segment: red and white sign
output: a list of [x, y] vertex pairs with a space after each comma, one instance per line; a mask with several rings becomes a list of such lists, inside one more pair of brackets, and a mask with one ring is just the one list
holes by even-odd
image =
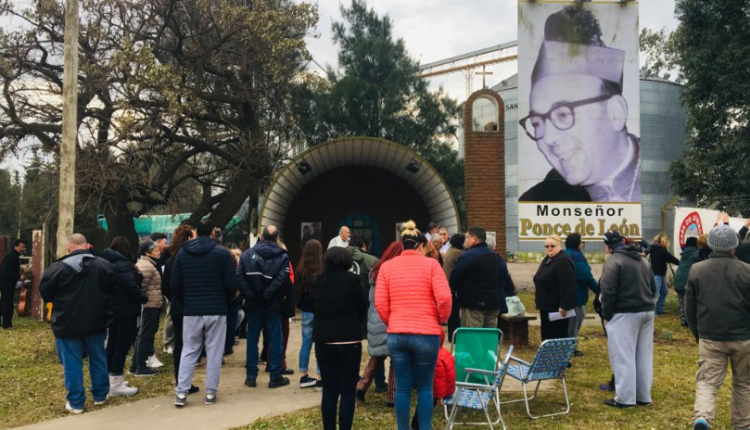
[[680, 247], [684, 248], [686, 243], [686, 239], [690, 237], [698, 237], [703, 234], [703, 230], [701, 218], [699, 212], [692, 212], [684, 218], [680, 226], [678, 238]]
[[[687, 239], [693, 236], [697, 237], [704, 233], [708, 233], [719, 220], [720, 211], [716, 210], [704, 209], [685, 207], [675, 208], [675, 217], [674, 230], [671, 237], [672, 241], [672, 251], [675, 256], [680, 255]], [[739, 231], [745, 223], [745, 219], [740, 218], [730, 217], [728, 223], [735, 231]]]

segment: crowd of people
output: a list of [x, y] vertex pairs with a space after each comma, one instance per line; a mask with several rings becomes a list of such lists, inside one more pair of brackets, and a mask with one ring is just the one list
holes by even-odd
[[[290, 385], [286, 357], [290, 318], [301, 311], [300, 387], [322, 389], [321, 412], [324, 429], [351, 429], [357, 400], [365, 403], [367, 391], [374, 381], [376, 392], [387, 392], [386, 405], [394, 408], [398, 430], [431, 429], [433, 410], [455, 391], [455, 361], [443, 346], [446, 324], [449, 339], [457, 327], [496, 328], [516, 291], [505, 260], [495, 251], [494, 237], [478, 226], [451, 237], [446, 229], [431, 223], [424, 235], [411, 220], [404, 224], [399, 240], [390, 244], [380, 259], [368, 254], [368, 239], [344, 226], [324, 251], [319, 239], [306, 240], [298, 263], [293, 265], [276, 226], [265, 226], [257, 244], [243, 251], [233, 244], [221, 244], [213, 221], [205, 218], [194, 227], [181, 225], [170, 238], [158, 233], [138, 243], [138, 259], [131, 254], [132, 246], [124, 237], [115, 237], [108, 248], [95, 256], [83, 235], [71, 235], [66, 255], [46, 269], [40, 287], [42, 298], [53, 305], [51, 324], [64, 373], [68, 412], [76, 414], [84, 410], [83, 357], [89, 358], [94, 405], [103, 404], [109, 396], [133, 396], [139, 390], [125, 380], [125, 364], [132, 349], [130, 374], [140, 378], [158, 374], [160, 365], [153, 346], [165, 308], [165, 343], [175, 362], [175, 405], [182, 408], [199, 388], [192, 384], [195, 369], [205, 356], [205, 405], [217, 403], [223, 356], [232, 353], [238, 334], [247, 339], [245, 386], [258, 387], [259, 364], [265, 363], [271, 389]], [[545, 239], [545, 255], [533, 277], [535, 305], [540, 315], [542, 340], [578, 337], [591, 291], [605, 331], [613, 377], [599, 388], [615, 394], [605, 405], [622, 408], [652, 405], [654, 318], [664, 312], [669, 264], [678, 266], [671, 283], [678, 294], [681, 320], [700, 343], [694, 429], [708, 429], [713, 418], [716, 396], [726, 374], [727, 362], [733, 364], [732, 423], [737, 430], [750, 427], [750, 352], [750, 263], [744, 253], [750, 244], [749, 223], [738, 233], [721, 221], [706, 236], [688, 239], [679, 261], [669, 251], [669, 240], [659, 234], [650, 246], [632, 242], [615, 230], [605, 233], [606, 261], [597, 281], [584, 254], [585, 241], [575, 232], [562, 239], [554, 235]], [[2, 285], [20, 279], [16, 261], [26, 244], [17, 240], [0, 273]], [[370, 359], [361, 372], [364, 338]], [[317, 364], [314, 377], [309, 368], [313, 345]], [[411, 400], [414, 390], [418, 404], [412, 415]], [[11, 320], [3, 313], [3, 327]], [[388, 379], [384, 366], [390, 358]]]

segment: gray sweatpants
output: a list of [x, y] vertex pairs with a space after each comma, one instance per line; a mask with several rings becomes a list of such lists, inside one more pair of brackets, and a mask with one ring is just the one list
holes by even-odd
[[654, 324], [654, 312], [642, 312], [638, 313], [616, 313], [606, 326], [610, 363], [615, 376], [616, 393], [615, 400], [620, 403], [630, 405], [635, 405], [636, 401], [648, 403], [652, 402], [651, 391], [653, 380], [653, 346]]
[[223, 356], [226, 333], [227, 316], [210, 315], [212, 316], [184, 316], [183, 321], [183, 343], [178, 380], [178, 384], [176, 388], [177, 393], [188, 393], [192, 383], [196, 363], [198, 362], [204, 345], [206, 350], [207, 361], [206, 368], [206, 385], [205, 390], [206, 394], [216, 394], [220, 380], [221, 364]]
[[575, 320], [571, 320], [569, 324], [569, 331], [568, 336], [572, 338], [577, 338], [585, 318], [585, 305], [583, 306], [575, 306], [576, 315]]

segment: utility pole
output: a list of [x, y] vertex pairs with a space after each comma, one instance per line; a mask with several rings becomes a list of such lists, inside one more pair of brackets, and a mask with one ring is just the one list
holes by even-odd
[[75, 172], [77, 144], [77, 86], [78, 64], [79, 4], [79, 0], [66, 0], [64, 39], [63, 107], [62, 139], [60, 149], [60, 160], [59, 207], [56, 257], [60, 258], [66, 254], [66, 247], [69, 237], [73, 234], [75, 202]]

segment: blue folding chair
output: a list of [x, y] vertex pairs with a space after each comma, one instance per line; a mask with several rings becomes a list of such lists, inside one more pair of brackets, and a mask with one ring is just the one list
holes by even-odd
[[[465, 369], [466, 376], [465, 381], [456, 383], [456, 391], [452, 397], [445, 400], [446, 408], [452, 406], [450, 415], [446, 417], [447, 421], [446, 430], [452, 430], [455, 424], [485, 424], [483, 423], [455, 423], [458, 408], [467, 408], [475, 410], [482, 410], [489, 426], [490, 430], [494, 430], [494, 425], [501, 423], [503, 430], [507, 429], [502, 416], [499, 398], [499, 393], [508, 368], [508, 364], [512, 355], [513, 347], [511, 344], [505, 358], [501, 363], [498, 369], [494, 372], [485, 370], [469, 368]], [[494, 403], [498, 418], [494, 422], [489, 414], [490, 403]], [[484, 382], [468, 382], [471, 378], [482, 379]]]
[[[577, 344], [576, 338], [545, 340], [540, 346], [531, 364], [515, 357], [511, 357], [507, 372], [508, 376], [521, 382], [524, 399], [519, 399], [502, 402], [503, 404], [525, 401], [527, 414], [532, 419], [567, 414], [570, 410], [570, 403], [566, 383], [565, 372], [571, 360]], [[530, 408], [530, 401], [536, 399], [541, 381], [561, 379], [566, 403], [565, 411], [556, 413], [537, 416], [532, 415]], [[537, 382], [533, 397], [528, 397], [527, 384]]]

